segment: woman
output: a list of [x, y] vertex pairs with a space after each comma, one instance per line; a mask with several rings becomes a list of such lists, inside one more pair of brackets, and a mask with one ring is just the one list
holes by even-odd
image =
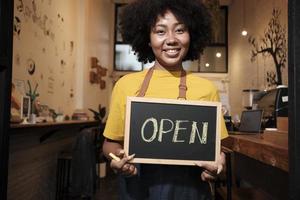
[[[222, 152], [220, 158], [215, 164], [203, 164], [199, 166], [138, 165], [130, 164], [131, 156], [125, 155], [123, 149], [126, 96], [143, 96], [157, 98], [181, 98], [189, 100], [219, 101], [217, 90], [210, 81], [198, 77], [184, 71], [182, 61], [197, 59], [211, 37], [210, 17], [206, 9], [199, 0], [139, 0], [130, 4], [125, 8], [121, 17], [121, 31], [123, 40], [131, 44], [140, 61], [145, 63], [155, 61], [151, 69], [123, 76], [115, 85], [112, 96], [110, 112], [104, 133], [106, 139], [103, 146], [104, 155], [110, 159], [109, 153], [113, 153], [119, 157], [120, 161], [112, 160], [111, 167], [116, 173], [120, 174], [120, 193], [121, 199], [148, 199], [152, 200], [167, 199], [182, 199], [195, 200], [211, 198], [208, 182], [214, 180], [219, 173], [224, 169], [225, 157]], [[223, 122], [221, 137], [226, 138], [227, 132]]]

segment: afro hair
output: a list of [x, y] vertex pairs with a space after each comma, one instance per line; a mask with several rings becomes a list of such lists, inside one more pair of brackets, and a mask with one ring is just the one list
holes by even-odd
[[187, 26], [190, 36], [190, 46], [187, 54], [184, 60], [193, 60], [198, 59], [206, 45], [210, 42], [212, 29], [211, 26], [211, 16], [208, 10], [204, 5], [201, 0], [137, 0], [127, 5], [126, 5], [122, 11], [120, 18], [120, 31], [124, 42], [129, 43], [137, 56], [139, 61], [145, 63], [154, 61], [155, 57], [149, 44], [150, 40], [150, 31], [157, 21], [158, 16], [163, 16], [169, 9], [176, 17], [176, 18]]

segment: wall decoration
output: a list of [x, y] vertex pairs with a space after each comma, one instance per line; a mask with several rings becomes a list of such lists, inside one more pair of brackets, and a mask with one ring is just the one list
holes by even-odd
[[30, 58], [31, 59], [28, 59], [26, 64], [27, 72], [31, 75], [33, 75], [35, 71], [36, 67], [35, 62], [34, 60]]
[[54, 85], [55, 79], [50, 75], [48, 78], [48, 94], [54, 94]]
[[[275, 64], [276, 76], [277, 77], [275, 83], [277, 85], [282, 85], [282, 69], [285, 68], [287, 60], [287, 40], [286, 36], [287, 32], [286, 28], [281, 25], [279, 19], [281, 12], [279, 9], [274, 8], [272, 12], [272, 17], [269, 21], [268, 26], [264, 33], [264, 37], [259, 39], [259, 43], [256, 38], [257, 37], [251, 36], [248, 38], [248, 42], [252, 45], [253, 49], [252, 50], [251, 61], [253, 62], [259, 54], [265, 57], [271, 56]], [[269, 75], [268, 79], [269, 78], [271, 80]], [[268, 83], [272, 83], [270, 82], [268, 81]]]
[[[40, 0], [15, 0], [14, 13], [14, 42], [13, 63], [14, 67], [13, 76], [13, 80], [23, 80], [24, 84], [18, 83], [16, 85], [16, 90], [18, 84], [21, 86], [20, 90], [25, 90], [21, 96], [26, 96], [28, 89], [27, 80], [31, 80], [30, 81], [34, 90], [35, 83], [39, 83], [38, 90], [40, 95], [38, 100], [42, 103], [56, 108], [58, 105], [65, 104], [63, 112], [69, 114], [73, 111], [76, 100], [73, 98], [76, 92], [74, 86], [76, 75], [75, 65], [77, 61], [75, 53], [75, 43], [77, 39], [76, 32], [76, 20], [68, 20], [71, 19], [77, 19], [73, 12], [68, 9], [75, 3], [71, 0], [62, 1]], [[59, 95], [61, 99], [54, 98]], [[88, 83], [84, 83], [89, 85], [92, 86]]]
[[15, 16], [14, 19], [14, 27], [13, 32], [14, 30], [14, 36], [15, 34], [18, 38], [19, 39], [21, 31], [21, 21], [19, 17], [17, 16]]
[[15, 86], [16, 91], [19, 91], [17, 92], [24, 96], [26, 95], [25, 80], [18, 79], [14, 79], [13, 82]]
[[267, 71], [266, 74], [266, 79], [268, 86], [268, 88], [270, 88], [275, 85], [276, 85], [276, 75], [274, 71]]
[[41, 16], [37, 14], [37, 8], [35, 0], [32, 0], [32, 6], [33, 12], [32, 19], [34, 23], [37, 23], [38, 19], [39, 21], [41, 17], [39, 17]]
[[73, 53], [74, 49], [74, 41], [70, 41], [70, 57]]
[[24, 8], [24, 5], [22, 0], [18, 0], [16, 3], [16, 7], [18, 12], [23, 12]]
[[21, 61], [20, 55], [21, 54], [17, 53], [15, 55], [15, 64], [18, 66], [20, 66], [20, 61], [21, 63], [20, 59]]
[[73, 98], [74, 96], [74, 91], [71, 87], [70, 92], [70, 98]]
[[64, 20], [62, 16], [58, 13], [58, 15], [57, 15], [59, 20], [62, 22], [64, 22]]
[[103, 79], [102, 81], [102, 77], [105, 77], [107, 73], [107, 69], [98, 64], [98, 59], [95, 57], [91, 57], [91, 65], [92, 71], [90, 71], [90, 83], [93, 84], [100, 84], [100, 89], [105, 89], [106, 85], [106, 83]]
[[27, 5], [26, 4], [25, 9], [24, 16], [26, 20], [30, 20], [31, 19], [34, 24], [41, 30], [43, 31], [44, 35], [50, 37], [53, 42], [55, 38], [55, 34], [53, 29], [52, 31], [51, 22], [50, 24], [48, 15], [44, 14], [41, 13], [40, 9], [35, 0], [34, 0], [31, 2], [31, 6]]

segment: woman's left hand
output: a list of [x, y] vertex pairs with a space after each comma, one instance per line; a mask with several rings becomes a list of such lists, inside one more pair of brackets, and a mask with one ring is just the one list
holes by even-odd
[[218, 160], [214, 163], [212, 164], [204, 162], [200, 162], [194, 163], [198, 166], [203, 168], [203, 172], [201, 174], [201, 179], [204, 181], [214, 181], [217, 177], [225, 168], [225, 155], [222, 151], [221, 153]]

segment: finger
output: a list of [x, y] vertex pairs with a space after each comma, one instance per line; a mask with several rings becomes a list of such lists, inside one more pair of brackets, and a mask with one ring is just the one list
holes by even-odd
[[127, 161], [131, 161], [135, 156], [135, 154], [134, 154], [127, 156]]
[[218, 176], [223, 170], [223, 165], [221, 163], [220, 165], [218, 165], [217, 172]]
[[227, 160], [226, 159], [226, 156], [224, 152], [221, 152], [219, 159], [223, 161]]
[[127, 173], [130, 167], [130, 165], [128, 164], [124, 164], [122, 168], [122, 172]]
[[208, 175], [216, 177], [217, 175], [217, 173], [206, 170], [202, 171], [206, 174], [210, 174]]
[[134, 175], [135, 166], [134, 165], [130, 165], [126, 173], [129, 175], [132, 175], [130, 176]]
[[138, 172], [136, 167], [134, 167], [133, 175], [137, 175]]
[[218, 163], [217, 175], [218, 174], [220, 174], [224, 169], [226, 162], [226, 154], [225, 156], [224, 152], [221, 152], [220, 156], [217, 163]]
[[216, 177], [204, 171], [201, 173], [201, 179], [204, 181], [213, 181], [217, 178]]
[[128, 177], [135, 175], [137, 174], [135, 174], [136, 168], [134, 165], [129, 164], [125, 164], [124, 169], [121, 174]]
[[118, 170], [121, 170], [124, 165], [128, 160], [126, 157], [124, 159], [123, 157], [120, 161], [112, 160], [111, 163], [111, 167]]
[[121, 148], [117, 154], [117, 156], [122, 157], [125, 155], [125, 151], [122, 149]]
[[218, 171], [219, 166], [218, 165], [217, 163], [200, 162], [199, 162], [195, 162], [195, 166], [196, 165], [205, 169], [213, 173], [217, 173]]

